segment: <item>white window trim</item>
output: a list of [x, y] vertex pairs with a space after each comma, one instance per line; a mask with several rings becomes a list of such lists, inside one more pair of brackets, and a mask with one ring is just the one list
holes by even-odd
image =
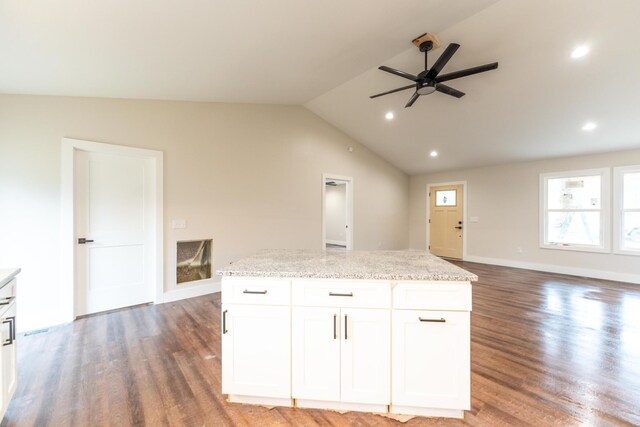
[[[546, 173], [540, 174], [539, 201], [539, 247], [546, 249], [607, 253], [611, 253], [611, 175], [610, 168], [598, 168], [596, 169], [591, 169]], [[597, 246], [591, 245], [569, 244], [550, 244], [546, 242], [547, 200], [548, 202], [546, 180], [556, 178], [563, 178], [577, 176], [589, 176], [592, 175], [601, 175], [601, 227], [600, 231], [601, 241], [601, 245]]]
[[640, 249], [624, 249], [622, 246], [624, 229], [623, 226], [623, 188], [624, 182], [623, 175], [626, 173], [640, 172], [640, 165], [633, 165], [635, 166], [614, 167], [613, 180], [614, 191], [613, 196], [614, 209], [613, 222], [613, 226], [614, 246], [613, 251], [615, 254], [640, 256]]

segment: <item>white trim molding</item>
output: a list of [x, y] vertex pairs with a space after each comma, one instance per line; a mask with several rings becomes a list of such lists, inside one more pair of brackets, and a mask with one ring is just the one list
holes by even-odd
[[154, 169], [155, 182], [154, 189], [155, 195], [154, 234], [155, 238], [154, 247], [155, 262], [154, 271], [154, 303], [160, 303], [164, 301], [164, 240], [163, 230], [164, 222], [163, 215], [164, 209], [163, 194], [163, 153], [159, 151], [67, 138], [63, 138], [61, 142], [61, 275], [62, 288], [61, 293], [60, 316], [61, 322], [72, 322], [76, 316], [75, 289], [75, 247], [74, 182], [75, 174], [74, 161], [75, 151], [87, 151], [150, 159]]
[[217, 282], [203, 284], [170, 290], [165, 293], [163, 302], [166, 303], [174, 302], [179, 300], [201, 296], [214, 293], [221, 291], [221, 281], [215, 281]]
[[626, 211], [636, 212], [640, 212], [640, 209], [624, 209], [624, 175], [627, 173], [640, 173], [640, 165], [630, 166], [614, 167], [613, 180], [613, 251], [615, 254], [640, 256], [640, 249], [626, 249], [622, 246], [624, 241], [624, 215]]
[[326, 244], [331, 242], [326, 240], [326, 220], [325, 216], [326, 190], [326, 180], [332, 180], [341, 181], [346, 183], [346, 193], [347, 219], [346, 248], [348, 250], [354, 250], [354, 219], [353, 196], [354, 190], [353, 177], [344, 176], [335, 174], [323, 173], [322, 176], [321, 203], [322, 229], [321, 250], [326, 250]]
[[464, 261], [493, 265], [532, 270], [544, 272], [562, 274], [574, 276], [624, 282], [636, 284], [640, 284], [640, 275], [629, 273], [621, 273], [612, 271], [608, 271], [556, 265], [504, 259], [476, 256], [470, 255]]
[[428, 183], [426, 186], [426, 232], [425, 236], [426, 240], [426, 251], [430, 253], [429, 247], [430, 245], [430, 199], [431, 199], [430, 192], [431, 187], [445, 186], [458, 185], [462, 185], [463, 191], [463, 237], [462, 258], [463, 262], [467, 260], [467, 251], [468, 227], [469, 223], [468, 218], [468, 197], [467, 180], [463, 181], [455, 181], [439, 183]]
[[[543, 249], [547, 249], [577, 251], [607, 253], [611, 253], [611, 223], [610, 219], [611, 207], [611, 196], [610, 191], [611, 187], [610, 168], [596, 168], [598, 169], [576, 170], [548, 173], [541, 173], [539, 177], [539, 247]], [[547, 195], [547, 183], [549, 179], [580, 177], [583, 176], [601, 176], [600, 209], [593, 209], [591, 211], [600, 213], [600, 245], [572, 244], [554, 244], [548, 242], [546, 233], [547, 227], [548, 198]], [[587, 209], [576, 209], [576, 211], [590, 211]], [[561, 212], [568, 210], [554, 210]]]

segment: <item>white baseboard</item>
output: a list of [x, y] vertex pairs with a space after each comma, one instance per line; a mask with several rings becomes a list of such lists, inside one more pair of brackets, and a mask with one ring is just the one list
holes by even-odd
[[213, 293], [221, 291], [221, 282], [214, 282], [212, 283], [208, 283], [195, 286], [191, 286], [181, 289], [180, 288], [171, 290], [164, 293], [164, 303], [172, 302], [184, 299], [196, 297]]
[[465, 256], [464, 261], [525, 269], [554, 273], [616, 281], [640, 284], [640, 275], [582, 268], [535, 263], [504, 259], [474, 256]]
[[345, 241], [335, 240], [327, 239], [325, 240], [327, 244], [331, 244], [338, 245], [346, 246], [347, 244], [347, 242]]

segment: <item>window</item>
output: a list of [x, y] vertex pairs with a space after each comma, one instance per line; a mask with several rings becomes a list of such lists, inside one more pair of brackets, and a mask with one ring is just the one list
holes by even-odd
[[639, 166], [619, 167], [614, 169], [615, 207], [614, 225], [615, 245], [615, 252], [623, 254], [640, 255], [640, 164]]
[[609, 229], [609, 179], [609, 169], [587, 170], [545, 174], [540, 175], [541, 237], [540, 246], [544, 248], [602, 252], [609, 252], [610, 248]]
[[436, 192], [436, 206], [440, 207], [443, 206], [456, 206], [456, 202], [457, 190], [440, 190]]

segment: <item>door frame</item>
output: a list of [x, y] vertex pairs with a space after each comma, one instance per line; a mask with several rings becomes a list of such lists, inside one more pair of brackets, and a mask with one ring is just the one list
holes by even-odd
[[447, 186], [452, 185], [462, 185], [463, 191], [463, 230], [466, 232], [463, 232], [462, 253], [462, 261], [466, 260], [467, 256], [467, 232], [468, 219], [467, 215], [468, 209], [467, 204], [467, 180], [463, 181], [454, 181], [438, 183], [428, 183], [426, 186], [426, 209], [427, 213], [426, 218], [426, 251], [429, 252], [430, 240], [430, 207], [431, 195], [430, 197], [431, 187]]
[[354, 243], [353, 222], [353, 177], [343, 176], [335, 174], [323, 173], [322, 176], [321, 202], [322, 228], [322, 236], [321, 240], [322, 244], [321, 249], [326, 251], [326, 222], [325, 207], [326, 189], [325, 182], [328, 180], [337, 180], [346, 182], [346, 197], [347, 223], [348, 227], [346, 235], [347, 243], [346, 250], [353, 250]]
[[153, 249], [155, 256], [153, 269], [155, 277], [153, 281], [154, 291], [154, 304], [162, 303], [164, 295], [163, 243], [163, 213], [164, 209], [163, 196], [163, 153], [159, 151], [62, 137], [61, 146], [61, 293], [60, 309], [62, 321], [67, 322], [75, 320], [77, 313], [76, 299], [77, 291], [75, 252], [75, 151], [83, 151], [142, 158], [150, 160], [153, 166], [152, 173], [154, 177], [155, 209], [153, 226], [155, 242]]

